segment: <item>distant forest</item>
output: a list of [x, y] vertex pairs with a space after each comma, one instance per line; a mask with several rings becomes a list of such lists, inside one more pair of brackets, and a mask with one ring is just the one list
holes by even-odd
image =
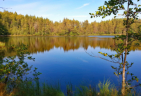
[[[105, 21], [97, 22], [96, 21], [89, 23], [88, 20], [83, 21], [85, 22], [80, 22], [77, 20], [70, 20], [66, 18], [59, 22], [54, 22], [50, 20], [47, 18], [33, 16], [17, 14], [15, 11], [15, 13], [6, 11], [2, 12], [0, 12], [0, 35], [52, 35], [50, 36], [59, 35], [84, 35], [105, 34], [125, 34], [125, 26], [123, 26], [123, 19], [114, 19]], [[141, 23], [135, 23], [133, 24], [132, 25], [132, 29], [135, 31], [133, 32], [137, 32], [139, 31], [138, 26], [141, 25]], [[136, 22], [141, 22], [141, 19], [140, 19]]]

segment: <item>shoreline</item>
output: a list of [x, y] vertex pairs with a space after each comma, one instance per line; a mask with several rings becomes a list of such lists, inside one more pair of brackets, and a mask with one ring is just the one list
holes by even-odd
[[0, 37], [6, 37], [19, 36], [45, 36], [54, 37], [58, 37], [61, 36], [59, 37], [66, 36], [72, 37], [75, 36], [113, 36], [122, 35], [120, 34], [94, 34], [90, 35], [0, 35]]

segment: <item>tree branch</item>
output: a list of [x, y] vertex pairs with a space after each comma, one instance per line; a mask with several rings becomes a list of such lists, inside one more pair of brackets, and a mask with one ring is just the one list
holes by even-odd
[[[95, 56], [90, 54], [85, 50], [85, 51], [89, 56], [94, 57], [100, 58], [107, 61], [114, 63], [118, 63], [119, 65], [120, 61], [119, 63], [120, 59], [119, 58], [119, 62], [118, 60], [117, 62], [106, 59], [99, 56]], [[92, 51], [91, 53], [93, 54]], [[114, 59], [116, 58], [111, 58]]]

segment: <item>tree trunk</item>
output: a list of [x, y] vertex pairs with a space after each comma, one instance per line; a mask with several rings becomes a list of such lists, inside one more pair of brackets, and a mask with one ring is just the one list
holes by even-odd
[[125, 96], [126, 91], [125, 88], [126, 84], [125, 83], [125, 69], [126, 61], [127, 53], [127, 49], [125, 49], [125, 54], [123, 66], [122, 77], [122, 88], [121, 92], [122, 90], [122, 95]]
[[128, 38], [128, 31], [130, 27], [129, 22], [128, 24], [129, 20], [129, 1], [131, 0], [128, 0], [127, 11], [127, 15], [126, 28], [126, 35], [125, 46], [126, 46], [125, 50], [125, 54], [123, 66], [122, 79], [122, 88], [121, 93], [122, 91], [122, 96], [125, 96], [126, 92], [125, 87], [126, 86], [125, 81], [126, 83], [125, 78], [125, 68], [126, 62], [127, 52]]

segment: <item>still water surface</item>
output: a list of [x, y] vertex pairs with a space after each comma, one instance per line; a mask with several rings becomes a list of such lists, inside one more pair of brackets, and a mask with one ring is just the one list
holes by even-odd
[[[57, 84], [58, 82], [61, 84], [61, 88], [64, 89], [68, 83], [72, 83], [73, 87], [80, 85], [80, 84], [87, 85], [92, 84], [90, 85], [95, 85], [99, 83], [99, 81], [103, 82], [103, 81], [108, 79], [109, 80], [117, 86], [121, 86], [121, 84], [118, 80], [122, 81], [121, 80], [121, 76], [120, 75], [119, 80], [114, 74], [115, 70], [112, 69], [111, 66], [118, 67], [119, 65], [102, 59], [90, 56], [90, 55], [97, 56], [102, 56], [97, 52], [104, 52], [110, 54], [115, 54], [116, 52], [110, 46], [115, 44], [115, 42], [112, 38], [114, 37], [112, 36], [94, 36], [84, 37], [86, 36], [80, 37], [44, 37], [38, 36], [36, 37], [2, 37], [1, 36], [0, 41], [6, 43], [6, 48], [7, 48], [4, 53], [5, 57], [8, 56], [12, 56], [16, 54], [15, 52], [9, 51], [7, 47], [14, 44], [14, 45], [18, 45], [22, 43], [29, 45], [28, 50], [31, 54], [34, 59], [35, 57], [35, 61], [31, 61], [27, 60], [28, 64], [38, 68], [38, 71], [42, 73], [39, 77], [40, 78], [40, 82], [47, 82], [51, 84]], [[133, 46], [132, 45], [130, 54], [127, 56], [127, 60], [129, 63], [133, 62], [134, 64], [133, 65], [128, 71], [132, 73], [136, 76], [141, 80], [141, 47], [137, 47]], [[126, 78], [130, 78], [130, 75], [129, 77]]]

